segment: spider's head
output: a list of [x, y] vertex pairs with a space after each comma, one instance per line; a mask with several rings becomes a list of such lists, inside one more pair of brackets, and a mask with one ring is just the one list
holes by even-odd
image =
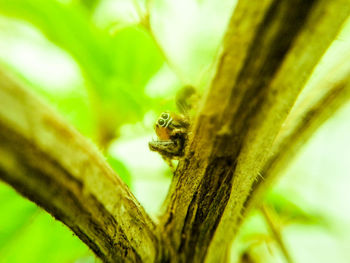
[[163, 112], [159, 117], [156, 122], [155, 126], [155, 130], [157, 135], [160, 140], [169, 140], [170, 138], [170, 130], [169, 125], [172, 123], [173, 119], [170, 114], [169, 112]]
[[171, 116], [170, 117], [170, 113], [166, 112], [165, 112], [161, 113], [161, 114], [157, 120], [156, 125], [157, 126], [165, 128], [167, 128], [172, 121], [173, 120]]

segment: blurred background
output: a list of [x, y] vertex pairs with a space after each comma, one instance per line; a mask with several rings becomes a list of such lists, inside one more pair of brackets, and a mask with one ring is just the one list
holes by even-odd
[[[159, 214], [173, 174], [157, 153], [149, 151], [148, 142], [156, 138], [153, 125], [161, 111], [176, 110], [174, 98], [177, 91], [186, 85], [193, 85], [202, 95], [208, 86], [215, 67], [215, 58], [220, 48], [220, 42], [235, 4], [234, 0], [109, 0], [0, 0], [0, 68], [13, 73], [44, 99], [82, 133], [96, 143], [111, 165], [128, 185], [147, 211], [155, 218]], [[343, 108], [317, 132], [267, 195], [264, 208], [253, 212], [241, 230], [239, 240], [233, 245], [232, 262], [350, 262], [350, 161], [350, 104]], [[63, 225], [22, 197], [0, 181], [0, 262], [75, 262], [80, 263], [97, 261], [88, 248]], [[347, 58], [350, 62], [350, 21], [344, 27], [317, 67], [306, 88], [325, 76], [333, 66]], [[277, 229], [282, 241], [277, 240], [271, 228]]]

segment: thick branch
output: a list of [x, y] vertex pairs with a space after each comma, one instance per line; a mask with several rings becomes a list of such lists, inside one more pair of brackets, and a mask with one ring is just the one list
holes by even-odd
[[248, 1], [238, 1], [238, 3], [225, 38], [223, 50], [216, 74], [202, 109], [195, 123], [184, 160], [180, 163], [172, 184], [168, 200], [169, 204], [166, 212], [162, 219], [163, 232], [166, 233], [176, 262], [204, 262], [224, 262], [230, 242], [235, 235], [245, 208], [244, 204], [248, 197], [253, 183], [264, 166], [273, 142], [304, 84], [322, 55], [337, 33], [341, 25], [349, 13], [349, 2], [345, 0], [330, 1], [326, 0], [305, 1], [301, 0], [277, 1], [279, 0], [261, 1], [253, 5]]
[[[253, 190], [252, 194], [246, 202], [246, 207], [251, 208], [257, 199], [262, 197], [262, 195], [268, 186], [275, 181], [276, 178], [291, 162], [297, 153], [320, 127], [340, 108], [350, 99], [350, 63], [347, 57], [347, 60], [337, 65], [326, 75], [317, 82], [308, 94], [303, 97], [300, 102], [296, 104], [284, 124], [284, 129], [281, 130], [275, 141], [272, 149], [272, 153], [261, 172], [261, 176], [257, 178], [253, 185]], [[314, 89], [321, 91], [321, 95], [315, 98], [315, 94]]]
[[158, 256], [158, 239], [154, 230], [154, 224], [120, 178], [116, 175], [96, 149], [85, 139], [56, 115], [48, 106], [22, 87], [23, 85], [15, 81], [11, 77], [0, 71], [0, 179], [5, 181], [22, 194], [49, 212], [57, 219], [63, 222], [105, 262], [154, 262]]

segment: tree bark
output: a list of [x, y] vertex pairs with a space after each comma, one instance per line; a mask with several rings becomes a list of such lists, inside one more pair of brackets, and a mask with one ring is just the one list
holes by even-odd
[[[339, 109], [350, 99], [350, 62], [347, 56], [343, 62], [338, 64], [327, 74], [322, 78], [312, 87], [310, 92], [302, 97], [294, 107], [285, 122], [274, 143], [268, 160], [265, 164], [259, 176], [252, 186], [252, 193], [246, 201], [247, 210], [248, 212], [260, 197], [261, 199], [265, 189], [271, 185], [282, 171], [285, 170], [299, 151], [317, 130], [320, 127]], [[315, 94], [315, 88], [320, 92]]]
[[0, 71], [0, 179], [8, 183], [20, 193], [40, 206], [65, 224], [105, 262], [155, 262], [159, 254], [159, 243], [154, 224], [121, 179], [115, 174], [95, 147], [66, 123], [51, 109], [27, 90], [22, 88], [23, 84], [17, 82], [11, 77]]
[[[297, 114], [289, 114], [305, 83], [323, 54], [335, 37], [350, 11], [349, 0], [284, 0], [267, 0], [254, 2], [242, 0], [237, 4], [224, 39], [221, 55], [217, 63], [216, 73], [193, 125], [184, 157], [180, 162], [171, 184], [165, 211], [157, 225], [149, 217], [126, 186], [107, 164], [97, 149], [61, 119], [44, 103], [11, 77], [0, 71], [0, 178], [64, 223], [105, 262], [223, 262], [228, 259], [229, 248], [248, 209], [254, 206], [258, 197], [281, 169], [270, 171], [272, 166], [286, 167], [291, 156], [285, 149], [286, 145], [294, 153], [299, 147], [294, 148], [295, 140], [307, 139], [323, 121], [348, 98], [349, 91], [348, 78], [343, 76], [338, 84]], [[287, 133], [280, 127], [287, 122], [293, 123]], [[320, 111], [322, 103], [327, 103], [332, 110]], [[296, 133], [303, 129], [302, 136]]]
[[171, 252], [175, 262], [224, 262], [227, 258], [229, 246], [235, 235], [244, 215], [246, 201], [249, 197], [253, 183], [258, 177], [266, 162], [274, 140], [307, 79], [330, 43], [334, 38], [343, 22], [349, 14], [349, 1], [314, 1], [263, 1], [254, 5], [247, 1], [239, 1], [230, 23], [229, 28], [224, 40], [224, 45], [221, 57], [218, 63], [217, 72], [211, 84], [208, 94], [194, 126], [192, 135], [184, 159], [180, 163], [175, 175], [170, 191], [167, 209], [161, 220], [164, 234], [173, 250]]

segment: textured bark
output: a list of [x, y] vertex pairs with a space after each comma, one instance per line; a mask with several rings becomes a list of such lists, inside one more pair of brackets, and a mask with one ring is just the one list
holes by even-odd
[[173, 251], [174, 262], [222, 262], [226, 260], [230, 243], [234, 237], [243, 216], [253, 183], [258, 177], [266, 162], [274, 140], [308, 77], [328, 46], [337, 34], [339, 28], [349, 13], [349, 1], [327, 1], [262, 1], [254, 5], [247, 1], [239, 1], [225, 37], [222, 55], [218, 63], [217, 72], [209, 91], [205, 102], [195, 123], [192, 136], [184, 159], [178, 167], [170, 191], [167, 210], [162, 219], [163, 230]]
[[9, 184], [22, 194], [42, 207], [56, 218], [64, 223], [105, 262], [154, 262], [158, 255], [158, 241], [154, 224], [120, 178], [112, 170], [95, 147], [62, 120], [42, 102], [26, 90], [22, 88], [22, 84], [16, 82], [10, 77], [0, 71], [0, 178]]
[[[344, 63], [340, 63], [316, 83], [309, 93], [302, 97], [299, 102], [294, 107], [284, 124], [284, 129], [281, 129], [273, 145], [270, 157], [264, 166], [259, 176], [252, 186], [252, 193], [246, 201], [247, 210], [248, 212], [260, 197], [261, 199], [265, 189], [273, 183], [278, 175], [285, 170], [299, 151], [317, 130], [340, 108], [350, 100], [350, 63], [347, 57]], [[316, 88], [319, 92], [317, 93], [313, 92]]]
[[[248, 208], [252, 207], [278, 172], [286, 166], [302, 141], [308, 138], [323, 121], [349, 97], [348, 75], [344, 73], [330, 89], [299, 112], [291, 110], [299, 94], [320, 58], [334, 38], [350, 12], [350, 2], [346, 0], [268, 0], [255, 2], [240, 0], [237, 5], [224, 39], [221, 55], [217, 62], [216, 74], [210, 85], [208, 93], [194, 122], [184, 157], [180, 162], [172, 182], [167, 200], [166, 210], [160, 219], [159, 225], [155, 225], [125, 185], [109, 166], [96, 149], [47, 106], [10, 77], [0, 71], [0, 177], [22, 194], [39, 205], [69, 227], [105, 262], [225, 262], [228, 258], [229, 247]], [[282, 129], [282, 124], [288, 124], [289, 130]], [[329, 106], [329, 110], [323, 110], [325, 104]], [[259, 179], [262, 172], [265, 180]]]

